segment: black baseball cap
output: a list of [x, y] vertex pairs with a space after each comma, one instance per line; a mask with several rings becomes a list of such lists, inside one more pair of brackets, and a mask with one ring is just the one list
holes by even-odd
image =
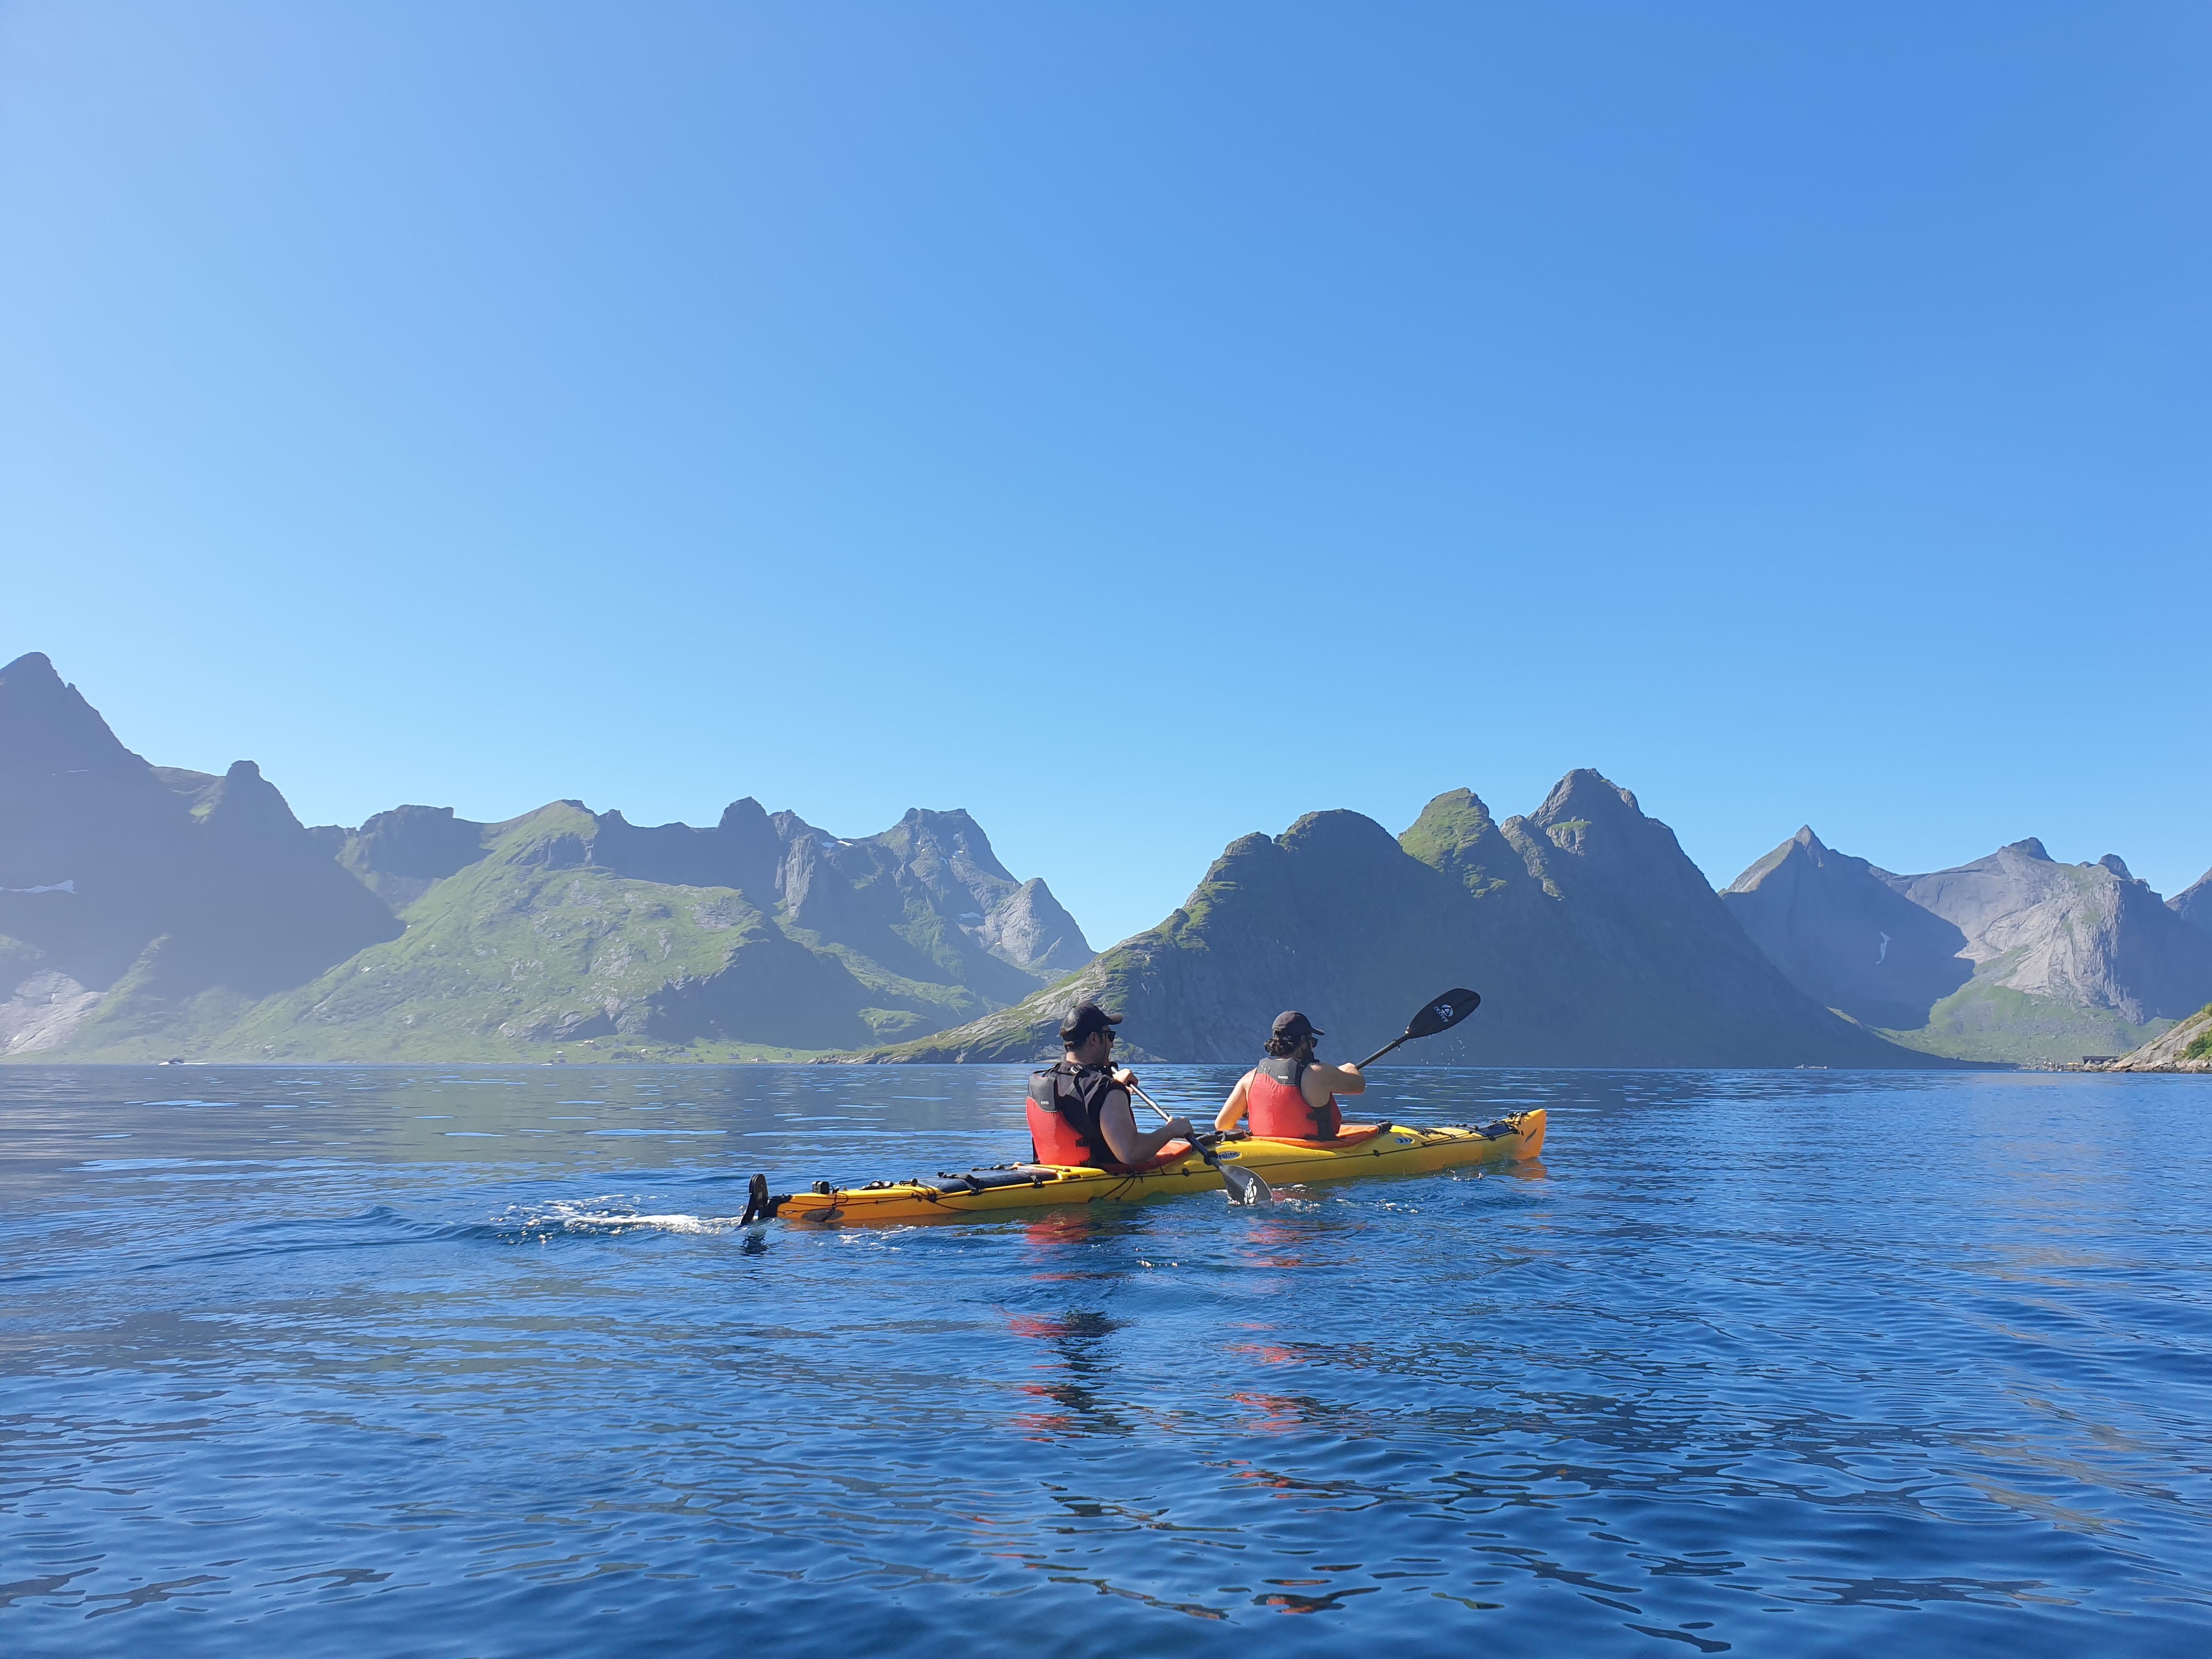
[[1085, 1001], [1075, 1006], [1061, 1021], [1060, 1033], [1064, 1047], [1075, 1047], [1094, 1032], [1119, 1025], [1123, 1017], [1107, 1013], [1093, 1001]]
[[1277, 1016], [1273, 1024], [1273, 1035], [1279, 1038], [1295, 1041], [1326, 1034], [1313, 1026], [1307, 1016], [1298, 1011], [1285, 1011]]

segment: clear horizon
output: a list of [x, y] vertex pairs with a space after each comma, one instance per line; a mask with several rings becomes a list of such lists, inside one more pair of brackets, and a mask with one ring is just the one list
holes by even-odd
[[409, 800], [495, 821], [566, 796], [643, 823], [706, 823], [744, 794], [846, 836], [877, 833], [913, 805], [970, 810], [1018, 877], [1043, 876], [1100, 947], [1159, 921], [1234, 836], [1343, 805], [1401, 830], [1435, 793], [1465, 785], [1504, 818], [1583, 765], [1632, 790], [1719, 886], [1807, 823], [1831, 846], [1903, 872], [1954, 866], [2033, 835], [2067, 862], [2115, 853], [2169, 897], [2212, 866], [2212, 783], [2185, 756], [2207, 706], [2208, 500], [2212, 21], [2198, 9], [1952, 7], [1839, 15], [1696, 8], [1118, 9], [480, 6], [23, 5], [0, 13], [0, 542], [12, 580], [0, 661], [40, 650], [149, 761], [214, 771], [252, 758], [307, 822], [349, 823]]

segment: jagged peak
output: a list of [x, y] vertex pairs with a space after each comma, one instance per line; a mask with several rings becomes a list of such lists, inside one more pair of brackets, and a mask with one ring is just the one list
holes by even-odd
[[33, 651], [20, 656], [0, 670], [0, 775], [31, 777], [95, 772], [112, 775], [119, 772], [151, 775], [147, 762], [122, 744], [106, 721], [74, 686], [63, 682], [48, 657]]
[[2044, 862], [2052, 861], [2044, 845], [2039, 838], [2032, 836], [2002, 846], [1998, 850], [1999, 854], [2010, 853]]
[[1634, 795], [1592, 769], [1573, 769], [1560, 780], [1533, 817], [1534, 823], [1545, 827], [1559, 821], [1601, 814], [1617, 817], [1625, 812], [1639, 818], [1644, 816]]
[[754, 798], [748, 796], [732, 802], [724, 809], [717, 827], [726, 832], [738, 830], [751, 830], [769, 827], [769, 817], [762, 805]]
[[983, 829], [964, 808], [942, 810], [912, 807], [889, 830], [870, 839], [903, 859], [911, 859], [926, 848], [933, 848], [945, 859], [962, 858], [976, 871], [1010, 882], [1015, 879], [999, 860]]
[[1756, 890], [1766, 878], [1795, 860], [1816, 858], [1816, 850], [1825, 853], [1826, 849], [1807, 825], [1746, 868], [1722, 891], [1737, 895]]
[[1821, 870], [1838, 869], [1891, 879], [1885, 872], [1877, 871], [1869, 861], [1839, 852], [1824, 843], [1808, 824], [1748, 866], [1721, 892], [1724, 894], [1746, 894], [1757, 890], [1765, 880], [1784, 868], [1809, 866]]
[[2136, 879], [2123, 859], [2116, 854], [2108, 854], [2095, 860], [2095, 866], [2103, 868], [2112, 872], [2125, 882]]
[[798, 842], [835, 842], [837, 838], [808, 823], [793, 811], [785, 809], [769, 815], [769, 822], [779, 839], [787, 844]]
[[277, 787], [264, 777], [257, 763], [246, 759], [233, 763], [221, 780], [204, 793], [204, 805], [198, 814], [207, 833], [219, 842], [275, 839], [285, 842], [307, 832]]

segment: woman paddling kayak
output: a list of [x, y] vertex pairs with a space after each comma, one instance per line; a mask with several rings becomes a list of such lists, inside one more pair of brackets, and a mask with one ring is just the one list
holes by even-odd
[[1358, 1066], [1334, 1066], [1315, 1060], [1316, 1040], [1322, 1035], [1302, 1012], [1287, 1011], [1276, 1017], [1261, 1063], [1238, 1080], [1214, 1122], [1218, 1131], [1232, 1132], [1249, 1110], [1251, 1134], [1258, 1137], [1327, 1140], [1336, 1139], [1344, 1127], [1336, 1096], [1364, 1093], [1365, 1082]]

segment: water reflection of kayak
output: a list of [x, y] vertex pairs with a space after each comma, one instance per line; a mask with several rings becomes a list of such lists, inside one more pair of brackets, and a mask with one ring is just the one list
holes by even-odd
[[[818, 1224], [906, 1222], [955, 1215], [1102, 1201], [1127, 1201], [1222, 1188], [1224, 1177], [1182, 1142], [1173, 1142], [1161, 1158], [1132, 1170], [1039, 1164], [1017, 1164], [842, 1188], [821, 1181], [809, 1192], [770, 1195], [764, 1177], [757, 1176], [745, 1217]], [[1545, 1110], [1538, 1108], [1483, 1125], [1348, 1127], [1331, 1141], [1266, 1139], [1245, 1135], [1224, 1136], [1215, 1147], [1218, 1157], [1255, 1170], [1273, 1185], [1427, 1173], [1458, 1167], [1534, 1158], [1542, 1147], [1546, 1124]]]

